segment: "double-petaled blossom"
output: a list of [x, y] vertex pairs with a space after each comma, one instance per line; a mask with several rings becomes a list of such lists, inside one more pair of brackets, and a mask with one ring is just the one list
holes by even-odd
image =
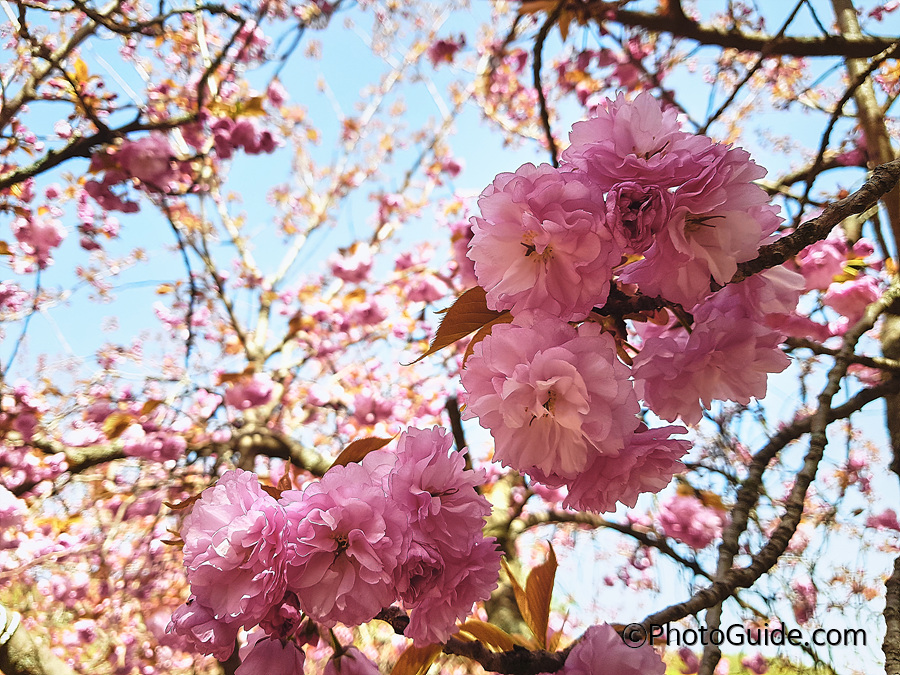
[[[730, 400], [747, 405], [752, 397], [762, 398], [766, 395], [768, 373], [782, 372], [789, 364], [788, 358], [779, 348], [782, 333], [763, 324], [764, 317], [746, 302], [747, 293], [740, 291], [720, 291], [708, 301], [694, 308], [695, 322], [690, 334], [677, 321], [665, 327], [646, 324], [639, 327], [644, 339], [641, 351], [634, 360], [635, 388], [655, 414], [672, 422], [678, 417], [688, 424], [696, 424], [702, 416], [701, 402], [708, 409], [713, 400]], [[789, 306], [791, 301], [787, 298], [781, 306]]]
[[661, 504], [658, 516], [658, 521], [662, 532], [667, 536], [678, 540], [697, 550], [703, 549], [713, 541], [721, 536], [725, 521], [722, 512], [717, 508], [705, 505], [699, 498], [691, 495], [676, 494]]
[[765, 171], [753, 162], [745, 150], [717, 145], [711, 147], [698, 162], [696, 175], [674, 190], [672, 214], [643, 259], [628, 266], [622, 273], [622, 280], [639, 285], [643, 293], [652, 296], [659, 295], [688, 307], [700, 301], [710, 293], [710, 279], [721, 285], [726, 284], [736, 272], [738, 263], [755, 258], [760, 244], [776, 230], [781, 221], [764, 190], [751, 181], [765, 176]]
[[605, 204], [590, 182], [574, 173], [561, 171], [550, 166], [525, 164], [514, 173], [501, 173], [482, 194], [478, 202], [482, 215], [472, 218], [472, 238], [468, 256], [475, 262], [475, 274], [481, 287], [487, 292], [487, 305], [494, 310], [511, 310], [514, 315], [529, 309], [541, 309], [566, 320], [584, 319], [593, 307], [604, 304], [608, 295], [611, 271], [621, 260], [622, 249], [606, 226]]
[[284, 509], [274, 498], [262, 490], [254, 473], [238, 469], [226, 472], [214, 486], [205, 490], [184, 521], [181, 532], [184, 543], [184, 559], [191, 588], [199, 603], [208, 609], [212, 617], [218, 621], [235, 622], [241, 625], [253, 625], [265, 616], [272, 605], [281, 599], [286, 588], [285, 565], [285, 536], [287, 522]]
[[333, 467], [318, 481], [307, 486], [303, 492], [287, 491], [280, 497], [288, 518], [286, 543], [288, 588], [299, 596], [301, 608], [315, 621], [329, 627], [339, 622], [354, 626], [369, 621], [382, 609], [394, 601], [393, 572], [409, 548], [407, 515], [388, 499], [382, 485], [396, 458], [387, 452], [372, 452], [362, 462]]
[[256, 675], [260, 673], [268, 675], [296, 675], [304, 673], [305, 654], [300, 645], [290, 640], [283, 640], [271, 637], [261, 630], [256, 630], [249, 636], [247, 644], [240, 649], [241, 664], [235, 671], [235, 675]]
[[444, 642], [455, 630], [456, 621], [468, 616], [475, 602], [487, 599], [497, 584], [501, 557], [493, 538], [484, 538], [482, 531], [485, 517], [491, 512], [489, 502], [475, 490], [485, 480], [484, 471], [466, 470], [462, 453], [451, 450], [452, 435], [437, 427], [429, 430], [410, 429], [400, 436], [397, 452], [397, 464], [388, 476], [389, 495], [393, 503], [408, 515], [411, 543], [407, 558], [395, 571], [396, 590], [412, 621], [404, 633], [419, 643]]
[[173, 614], [165, 632], [169, 635], [177, 636], [183, 639], [193, 648], [201, 653], [215, 656], [218, 660], [223, 661], [227, 660], [233, 652], [237, 636], [240, 629], [240, 622], [227, 622], [216, 620], [210, 611], [192, 596], [186, 603], [178, 608]]
[[671, 426], [649, 429], [643, 423], [627, 441], [623, 450], [616, 456], [596, 455], [583, 472], [568, 482], [568, 494], [563, 503], [564, 507], [601, 513], [615, 510], [617, 502], [633, 508], [640, 493], [657, 493], [668, 485], [674, 475], [684, 469], [679, 459], [690, 449], [689, 441], [669, 437], [674, 434], [687, 433], [684, 427]]
[[490, 335], [477, 344], [460, 379], [468, 394], [466, 417], [478, 417], [482, 426], [490, 430], [495, 440], [495, 459], [542, 482], [558, 482], [573, 479], [586, 469], [596, 455], [617, 456], [636, 427], [639, 408], [627, 367], [617, 359], [615, 339], [594, 323], [587, 322], [577, 329], [560, 319], [541, 311], [521, 313], [512, 323], [494, 326]]
[[650, 645], [637, 646], [626, 644], [612, 626], [605, 623], [589, 627], [581, 639], [572, 650], [559, 673], [563, 675], [604, 675], [608, 674], [623, 675], [665, 675], [666, 666]]
[[607, 101], [591, 119], [575, 123], [570, 134], [570, 145], [562, 154], [562, 161], [586, 173], [603, 193], [622, 181], [632, 181], [645, 186], [656, 186], [663, 190], [669, 190], [681, 185], [699, 172], [698, 158], [703, 157], [712, 144], [709, 138], [681, 131], [675, 108], [663, 109], [658, 100], [648, 93], [642, 93], [629, 103], [621, 93], [615, 101]]
[[752, 182], [766, 174], [743, 150], [713, 143], [710, 139], [681, 130], [674, 108], [665, 108], [652, 95], [644, 93], [629, 102], [622, 96], [600, 108], [594, 118], [573, 125], [570, 147], [561, 155], [565, 165], [585, 174], [600, 194], [606, 193], [608, 226], [630, 254], [642, 254], [644, 258], [627, 265], [620, 276], [625, 282], [638, 284], [644, 295], [660, 296], [689, 308], [710, 293], [710, 278], [722, 286], [736, 273], [738, 263], [754, 258], [761, 242], [775, 231], [781, 221], [764, 191]]

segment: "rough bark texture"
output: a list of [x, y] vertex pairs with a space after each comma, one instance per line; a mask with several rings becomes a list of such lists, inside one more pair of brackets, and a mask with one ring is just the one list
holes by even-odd
[[884, 614], [886, 625], [886, 631], [882, 647], [885, 655], [885, 671], [887, 675], [900, 675], [900, 556], [895, 560], [893, 573], [886, 583], [886, 603]]

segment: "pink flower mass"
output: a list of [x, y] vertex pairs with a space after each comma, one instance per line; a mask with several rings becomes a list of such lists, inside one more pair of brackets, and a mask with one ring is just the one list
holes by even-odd
[[215, 620], [252, 625], [264, 617], [272, 604], [279, 601], [286, 587], [284, 561], [286, 516], [283, 507], [261, 489], [255, 474], [238, 469], [224, 474], [217, 484], [205, 491], [184, 521], [181, 532], [184, 542], [184, 558], [188, 579], [198, 603], [207, 608]]
[[704, 548], [721, 536], [725, 521], [723, 513], [717, 509], [707, 506], [696, 496], [678, 494], [671, 497], [660, 506], [659, 515], [659, 524], [662, 531], [665, 535], [678, 540], [697, 550]]
[[366, 456], [362, 463], [332, 467], [320, 481], [311, 484], [302, 493], [290, 491], [283, 494], [281, 500], [289, 520], [286, 539], [288, 587], [298, 595], [303, 611], [323, 626], [333, 626], [338, 622], [354, 625], [369, 621], [384, 607], [388, 606], [395, 600], [392, 583], [394, 569], [407, 552], [409, 546], [405, 515], [388, 501], [381, 482], [391, 467], [394, 457], [386, 452], [375, 452]]
[[469, 257], [475, 262], [475, 275], [487, 294], [488, 307], [499, 310], [510, 309], [514, 315], [526, 309], [541, 309], [567, 320], [583, 319], [594, 306], [604, 304], [609, 290], [609, 280], [613, 267], [620, 262], [622, 251], [605, 225], [605, 204], [596, 198], [591, 184], [575, 174], [561, 171], [547, 165], [536, 166], [526, 163], [514, 173], [500, 174], [484, 192], [478, 202], [482, 215], [473, 217]]
[[465, 416], [479, 418], [481, 425], [490, 430], [495, 440], [495, 459], [505, 465], [530, 474], [539, 481], [575, 479], [597, 455], [617, 456], [638, 424], [637, 415], [639, 409], [628, 368], [617, 359], [614, 339], [596, 324], [586, 323], [577, 329], [545, 312], [521, 313], [512, 324], [496, 325], [490, 335], [477, 345], [462, 374], [461, 382], [470, 396]]

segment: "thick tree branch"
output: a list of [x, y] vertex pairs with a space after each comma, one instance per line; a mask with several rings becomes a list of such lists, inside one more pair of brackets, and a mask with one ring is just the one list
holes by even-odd
[[782, 264], [797, 254], [805, 247], [826, 237], [831, 230], [849, 216], [864, 212], [895, 186], [900, 178], [900, 159], [874, 168], [870, 177], [859, 190], [845, 198], [826, 206], [821, 215], [804, 223], [792, 233], [773, 243], [761, 247], [756, 258], [738, 265], [738, 270], [728, 283], [736, 283], [762, 271]]
[[886, 631], [882, 647], [885, 658], [885, 675], [900, 675], [900, 556], [895, 560], [893, 572], [886, 582], [886, 593], [884, 615], [886, 626]]
[[[667, 33], [703, 44], [736, 49], [740, 51], [765, 53], [770, 56], [787, 55], [803, 57], [818, 57], [835, 56], [851, 58], [870, 58], [888, 47], [895, 41], [889, 38], [869, 37], [854, 39], [838, 35], [815, 37], [774, 36], [763, 34], [751, 34], [736, 30], [726, 30], [700, 24], [682, 15], [642, 12], [626, 10], [608, 10], [608, 3], [597, 0], [589, 0], [587, 4], [594, 20], [600, 23], [613, 22], [626, 26], [642, 29], [654, 33]], [[581, 5], [577, 0], [570, 0], [569, 4]]]
[[[827, 443], [826, 428], [839, 408], [832, 408], [832, 399], [839, 389], [857, 342], [862, 335], [873, 327], [876, 320], [900, 295], [900, 286], [894, 285], [879, 301], [869, 306], [863, 318], [845, 334], [842, 348], [829, 372], [827, 384], [818, 397], [819, 407], [809, 419], [810, 444], [802, 469], [797, 475], [780, 522], [764, 547], [752, 557], [752, 561], [747, 567], [730, 569], [723, 577], [685, 601], [668, 607], [645, 618], [642, 623], [647, 630], [652, 626], [679, 620], [720, 603], [738, 588], [748, 588], [777, 563], [791, 539], [802, 516], [807, 490], [814, 479]], [[751, 508], [755, 505], [762, 482], [762, 475], [769, 460], [783, 445], [773, 449], [771, 442], [755, 456], [750, 469], [750, 474], [741, 487], [720, 547], [720, 556], [736, 556], [739, 536], [746, 528]]]

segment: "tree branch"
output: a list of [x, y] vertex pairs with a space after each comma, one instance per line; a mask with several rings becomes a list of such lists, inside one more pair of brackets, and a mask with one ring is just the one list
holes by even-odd
[[852, 39], [838, 35], [829, 35], [821, 37], [811, 37], [775, 36], [763, 34], [750, 34], [735, 30], [726, 30], [700, 24], [684, 16], [623, 10], [608, 10], [608, 3], [597, 0], [589, 0], [590, 12], [598, 23], [614, 22], [629, 27], [639, 28], [652, 33], [669, 33], [676, 37], [686, 38], [702, 44], [736, 49], [740, 51], [765, 53], [770, 56], [787, 55], [803, 57], [818, 57], [837, 56], [849, 58], [870, 58], [893, 44], [894, 39], [868, 36], [857, 39]]
[[886, 591], [884, 615], [886, 626], [886, 631], [882, 647], [885, 658], [885, 675], [900, 675], [900, 556], [895, 560], [893, 573], [885, 583]]

